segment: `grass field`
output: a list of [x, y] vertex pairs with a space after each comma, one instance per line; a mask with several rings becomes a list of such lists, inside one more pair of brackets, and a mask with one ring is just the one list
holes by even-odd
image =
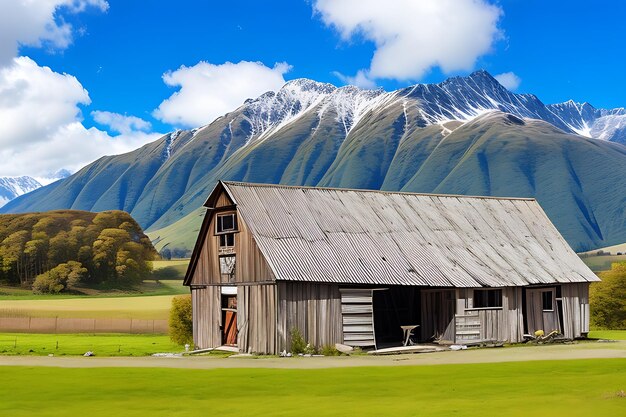
[[105, 318], [109, 319], [122, 318], [145, 319], [167, 319], [173, 295], [152, 295], [154, 296], [91, 298], [84, 297], [65, 299], [41, 299], [37, 300], [27, 299], [1, 300], [0, 309], [0, 317], [48, 317], [71, 318]]
[[184, 349], [180, 346], [171, 342], [168, 336], [162, 335], [101, 334], [96, 335], [90, 334], [33, 334], [11, 333], [0, 333], [0, 355], [47, 355], [52, 354], [56, 356], [75, 355], [82, 355], [88, 351], [94, 352], [96, 356], [145, 356], [161, 352], [180, 352]]
[[194, 416], [217, 415], [274, 416], [316, 416], [337, 415], [370, 416], [392, 415], [439, 416], [621, 416], [626, 410], [626, 361], [610, 359], [596, 360], [519, 362], [515, 363], [321, 369], [315, 370], [253, 369], [225, 369], [203, 370], [143, 368], [92, 368], [0, 367], [0, 414], [14, 417], [35, 416], [67, 416], [88, 415], [92, 417], [117, 415], [130, 416]]
[[167, 260], [153, 261], [153, 278], [161, 280], [171, 280], [178, 279], [182, 280], [184, 277], [189, 263], [189, 259], [175, 259], [173, 260]]
[[607, 256], [590, 256], [581, 258], [586, 265], [594, 272], [599, 272], [609, 270], [611, 269], [611, 264], [615, 262], [626, 262], [626, 255], [609, 255]]
[[589, 337], [592, 338], [600, 339], [619, 340], [626, 340], [626, 330], [594, 330], [589, 332]]

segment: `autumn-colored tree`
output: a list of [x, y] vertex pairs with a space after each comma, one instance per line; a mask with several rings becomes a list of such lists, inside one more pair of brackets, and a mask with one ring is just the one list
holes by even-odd
[[149, 274], [152, 260], [156, 253], [150, 241], [136, 222], [129, 214], [121, 211], [110, 211], [98, 213], [65, 210], [42, 213], [35, 213], [0, 215], [0, 281], [10, 284], [30, 285], [38, 276], [50, 271], [62, 264], [69, 264], [70, 261], [79, 263], [87, 272], [81, 275], [81, 285], [92, 285], [107, 281], [121, 285], [137, 283]]
[[66, 290], [80, 282], [82, 278], [89, 272], [79, 262], [73, 261], [68, 261], [70, 262], [59, 264], [54, 268], [42, 274], [38, 275], [33, 284], [33, 291], [37, 293], [57, 293]]
[[600, 277], [603, 281], [591, 284], [590, 291], [591, 321], [597, 327], [609, 329], [626, 329], [626, 262], [612, 263], [611, 270], [601, 273]]

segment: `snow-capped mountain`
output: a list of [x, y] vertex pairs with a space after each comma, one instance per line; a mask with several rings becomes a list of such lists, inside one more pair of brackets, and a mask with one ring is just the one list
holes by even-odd
[[597, 109], [588, 103], [577, 103], [571, 100], [566, 102], [558, 104], [548, 105], [547, 108], [554, 114], [569, 128], [577, 134], [587, 137], [601, 139], [626, 144], [626, 109], [622, 108], [610, 109]]
[[[301, 185], [503, 196], [531, 196], [537, 198], [569, 243], [581, 250], [623, 242], [626, 236], [623, 224], [623, 197], [626, 193], [626, 185], [613, 179], [626, 177], [626, 147], [617, 143], [624, 136], [624, 109], [603, 110], [571, 102], [547, 106], [533, 94], [516, 94], [509, 91], [483, 70], [466, 77], [454, 77], [438, 84], [421, 84], [391, 92], [361, 89], [353, 86], [339, 87], [306, 79], [291, 80], [280, 89], [246, 101], [240, 106], [203, 127], [174, 132], [125, 155], [103, 157], [70, 176], [8, 203], [1, 211], [6, 213], [70, 208], [94, 211], [119, 209], [127, 211], [162, 244], [191, 245], [199, 218], [197, 211], [218, 179]], [[187, 230], [187, 241], [177, 241], [170, 235], [177, 230]], [[604, 141], [590, 140], [580, 135], [595, 137]]]
[[61, 169], [55, 172], [51, 172], [45, 175], [34, 178], [42, 185], [47, 185], [57, 181], [68, 177], [73, 174], [66, 169]]
[[43, 186], [38, 181], [31, 177], [27, 176], [22, 176], [20, 177], [0, 177], [0, 207], [4, 206], [8, 202], [19, 196], [34, 190]]

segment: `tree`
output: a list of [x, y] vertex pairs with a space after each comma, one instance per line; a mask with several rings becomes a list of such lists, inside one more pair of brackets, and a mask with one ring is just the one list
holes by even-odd
[[42, 274], [38, 275], [33, 284], [33, 291], [37, 293], [57, 293], [66, 290], [80, 282], [83, 276], [87, 273], [87, 269], [82, 266], [79, 262], [73, 261], [68, 261], [70, 262], [59, 264], [54, 268]]
[[601, 282], [592, 284], [590, 290], [591, 321], [596, 326], [608, 329], [626, 329], [626, 262], [612, 263], [612, 269], [600, 274]]
[[181, 345], [189, 343], [189, 344], [193, 344], [193, 330], [192, 307], [191, 295], [173, 297], [170, 312], [169, 327], [170, 340]]

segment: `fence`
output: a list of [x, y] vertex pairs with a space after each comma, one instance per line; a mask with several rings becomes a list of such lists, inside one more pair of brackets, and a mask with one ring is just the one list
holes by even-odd
[[112, 319], [100, 318], [94, 319], [72, 318], [49, 318], [27, 317], [0, 317], [0, 332], [59, 333], [122, 333], [145, 334], [168, 334], [168, 324], [167, 320], [136, 319]]

